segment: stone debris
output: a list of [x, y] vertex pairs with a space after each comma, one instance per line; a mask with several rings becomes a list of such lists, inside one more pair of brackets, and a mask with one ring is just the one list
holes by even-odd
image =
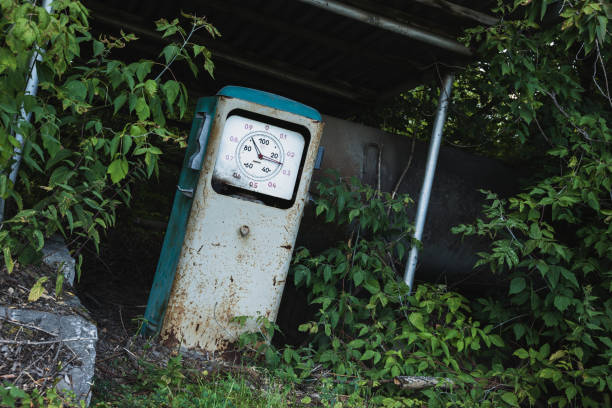
[[60, 236], [55, 235], [49, 238], [48, 238], [42, 250], [43, 254], [43, 258], [42, 261], [47, 265], [62, 272], [66, 281], [72, 286], [74, 286], [75, 273], [76, 269], [76, 263], [74, 258], [72, 258], [64, 241]]
[[[55, 384], [56, 389], [89, 405], [91, 398], [91, 387], [94, 374], [98, 334], [97, 327], [77, 297], [70, 292], [75, 276], [75, 262], [61, 238], [50, 238], [43, 249], [43, 265], [38, 267], [30, 266], [17, 269], [10, 275], [4, 270], [0, 270], [0, 286], [8, 288], [0, 296], [0, 380], [7, 381], [28, 392], [35, 388], [42, 390]], [[43, 292], [38, 300], [29, 303], [28, 295], [33, 284], [43, 276], [49, 277], [43, 286]], [[64, 275], [64, 290], [55, 294], [55, 279], [59, 271]]]
[[[79, 315], [60, 315], [48, 312], [22, 309], [13, 309], [8, 307], [0, 306], [0, 318], [7, 322], [15, 322], [14, 324], [47, 333], [49, 339], [40, 341], [30, 340], [15, 340], [15, 344], [25, 348], [30, 346], [48, 344], [47, 348], [55, 344], [65, 346], [72, 356], [57, 374], [56, 378], [60, 378], [56, 385], [57, 389], [63, 391], [72, 391], [79, 400], [86, 400], [88, 404], [90, 399], [90, 389], [94, 372], [96, 351], [97, 329], [95, 325]], [[51, 371], [55, 367], [51, 367], [46, 370]], [[51, 361], [57, 365], [58, 361]]]

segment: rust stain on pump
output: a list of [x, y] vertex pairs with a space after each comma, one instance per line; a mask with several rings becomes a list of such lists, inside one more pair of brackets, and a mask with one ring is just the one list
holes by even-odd
[[[311, 177], [323, 123], [301, 116], [239, 99], [221, 96], [218, 102], [215, 118], [209, 136], [207, 150], [194, 198], [176, 274], [160, 336], [164, 345], [171, 347], [178, 345], [194, 350], [222, 352], [232, 345], [242, 332], [258, 330], [257, 316], [275, 321], [280, 302]], [[224, 122], [230, 113], [237, 110], [253, 112], [264, 117], [278, 117], [307, 129], [309, 137], [305, 144], [301, 175], [296, 181], [294, 198], [288, 208], [275, 207], [257, 200], [218, 193], [213, 186], [213, 171], [222, 140]], [[248, 316], [244, 325], [235, 321], [238, 316]]]

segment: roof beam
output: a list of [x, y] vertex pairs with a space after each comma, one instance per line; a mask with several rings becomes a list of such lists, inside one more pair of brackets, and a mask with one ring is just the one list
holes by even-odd
[[[203, 41], [198, 37], [199, 42], [204, 44], [211, 51], [212, 55], [222, 61], [268, 75], [281, 80], [308, 87], [329, 94], [352, 100], [356, 102], [369, 97], [368, 91], [356, 92], [354, 87], [342, 87], [321, 82], [311, 78], [305, 77], [303, 73], [291, 72], [288, 67], [283, 67], [278, 63], [273, 66], [260, 63], [238, 55], [228, 50], [221, 50], [210, 45], [209, 41]], [[93, 13], [93, 18], [105, 24], [123, 29], [155, 41], [163, 41], [160, 33], [136, 25], [120, 22], [111, 16], [104, 15], [103, 11], [97, 10]]]
[[460, 54], [468, 56], [472, 55], [471, 50], [460, 43], [454, 40], [440, 36], [430, 32], [366, 11], [357, 8], [334, 0], [298, 0], [304, 3], [356, 20], [389, 31], [441, 48]]
[[499, 21], [497, 18], [481, 12], [459, 5], [450, 2], [445, 0], [413, 0], [419, 3], [429, 6], [444, 10], [448, 13], [455, 16], [473, 20], [485, 25], [490, 26], [496, 25]]
[[389, 56], [366, 49], [357, 43], [349, 43], [336, 38], [320, 34], [315, 31], [301, 27], [295, 24], [290, 24], [266, 14], [254, 11], [241, 3], [239, 7], [234, 3], [216, 0], [207, 0], [206, 7], [230, 14], [240, 19], [248, 21], [249, 23], [263, 26], [267, 28], [272, 28], [278, 32], [295, 36], [313, 43], [345, 53], [352, 55], [361, 59], [366, 58], [372, 61], [378, 62], [395, 63], [399, 62], [404, 63], [410, 63], [406, 58], [400, 60], [396, 57]]

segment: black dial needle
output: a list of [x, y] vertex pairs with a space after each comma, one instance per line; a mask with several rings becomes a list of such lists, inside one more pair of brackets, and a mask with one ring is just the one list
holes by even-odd
[[254, 140], [252, 136], [251, 139], [251, 140], [254, 146], [257, 153], [259, 159], [262, 159], [264, 157], [261, 152]]

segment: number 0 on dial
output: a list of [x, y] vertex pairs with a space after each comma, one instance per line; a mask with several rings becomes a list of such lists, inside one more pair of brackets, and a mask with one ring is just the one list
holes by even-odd
[[212, 177], [232, 186], [266, 195], [288, 200], [292, 198], [300, 168], [305, 145], [304, 136], [299, 132], [238, 115], [232, 115], [227, 118], [222, 132], [220, 145]]

